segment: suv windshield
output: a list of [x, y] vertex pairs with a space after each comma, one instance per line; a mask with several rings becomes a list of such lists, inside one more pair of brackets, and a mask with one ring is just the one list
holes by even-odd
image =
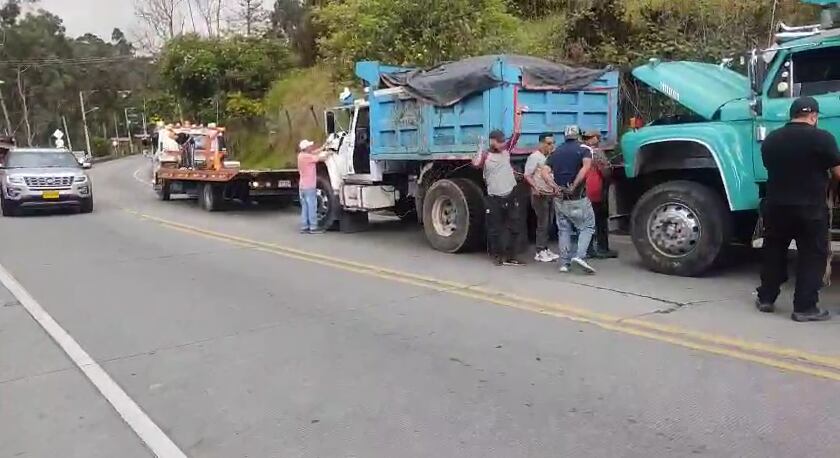
[[16, 151], [12, 151], [7, 155], [6, 168], [56, 168], [79, 167], [79, 163], [71, 152], [58, 152]]

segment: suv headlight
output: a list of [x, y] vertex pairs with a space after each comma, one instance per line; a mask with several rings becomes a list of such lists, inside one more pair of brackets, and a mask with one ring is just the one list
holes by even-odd
[[24, 184], [24, 180], [23, 177], [19, 176], [15, 176], [11, 175], [13, 176], [7, 176], [7, 182], [11, 184]]
[[84, 183], [88, 181], [88, 177], [86, 175], [82, 175], [80, 176], [76, 176], [74, 180], [77, 183]]

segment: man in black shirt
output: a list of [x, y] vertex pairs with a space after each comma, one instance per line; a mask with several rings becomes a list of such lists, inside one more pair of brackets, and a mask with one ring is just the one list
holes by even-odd
[[798, 253], [793, 319], [800, 322], [828, 320], [829, 313], [818, 308], [817, 304], [829, 253], [829, 216], [826, 199], [829, 181], [828, 170], [836, 178], [840, 178], [840, 154], [834, 137], [828, 132], [817, 128], [819, 105], [812, 97], [803, 97], [794, 101], [790, 110], [791, 122], [769, 134], [762, 146], [762, 157], [768, 172], [767, 192], [763, 207], [765, 231], [761, 285], [758, 290], [757, 308], [763, 312], [772, 313], [782, 285], [787, 279], [787, 255], [791, 240], [795, 240]]

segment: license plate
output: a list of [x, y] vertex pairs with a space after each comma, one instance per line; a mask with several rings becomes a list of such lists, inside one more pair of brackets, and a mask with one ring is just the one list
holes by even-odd
[[292, 186], [292, 184], [290, 180], [279, 180], [278, 183], [278, 187], [281, 188], [291, 188]]
[[42, 198], [45, 199], [59, 199], [60, 195], [59, 191], [43, 191], [42, 194]]

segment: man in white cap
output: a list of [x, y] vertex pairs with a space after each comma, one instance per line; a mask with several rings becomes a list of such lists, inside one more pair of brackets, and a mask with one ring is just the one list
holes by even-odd
[[[591, 203], [586, 194], [585, 183], [586, 177], [592, 165], [592, 153], [580, 143], [580, 128], [574, 124], [565, 128], [565, 142], [557, 148], [547, 161], [547, 165], [552, 169], [555, 182], [561, 189], [560, 195], [555, 198], [555, 209], [558, 231], [560, 258], [560, 271], [564, 273], [569, 271], [572, 266], [582, 269], [585, 273], [594, 274], [595, 270], [586, 260], [586, 254], [595, 230], [595, 217]], [[571, 234], [574, 229], [579, 233], [575, 254], [571, 252]]]
[[332, 152], [321, 147], [317, 147], [314, 142], [304, 139], [299, 142], [297, 160], [299, 175], [299, 191], [301, 210], [301, 224], [300, 233], [305, 234], [319, 234], [325, 232], [324, 228], [319, 227], [317, 209], [317, 163], [326, 159]]

